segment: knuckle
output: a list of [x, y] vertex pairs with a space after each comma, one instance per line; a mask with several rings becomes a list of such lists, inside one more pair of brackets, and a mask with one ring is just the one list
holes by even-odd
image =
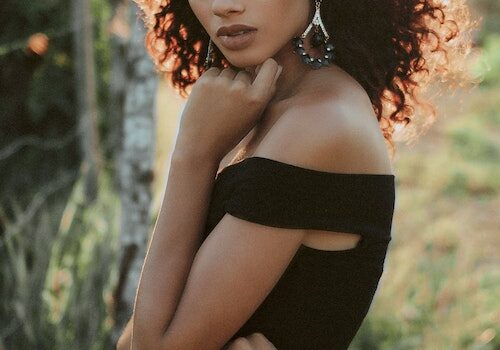
[[205, 86], [209, 84], [211, 80], [207, 76], [203, 75], [196, 81], [196, 84], [199, 86]]
[[217, 72], [221, 69], [220, 68], [213, 66], [211, 67], [210, 68], [205, 71], [207, 72]]
[[252, 106], [258, 106], [262, 104], [263, 103], [263, 99], [261, 95], [259, 94], [254, 93], [250, 93], [249, 95], [248, 93], [247, 99], [248, 103]]
[[237, 80], [236, 81], [235, 80], [231, 86], [231, 90], [237, 93], [241, 93], [242, 92], [246, 89], [246, 85], [243, 81]]
[[248, 348], [248, 345], [251, 343], [244, 337], [240, 337], [236, 339], [235, 339], [232, 344], [232, 348], [230, 349], [237, 349], [235, 350], [242, 348], [244, 349], [244, 347]]
[[206, 84], [206, 78], [203, 74], [202, 76], [200, 76], [197, 80], [195, 84], [198, 86], [202, 86]]
[[200, 78], [197, 80], [202, 81], [206, 79], [211, 79], [209, 78], [218, 75], [219, 69], [220, 68], [214, 67], [210, 67], [210, 68], [206, 70], [203, 74], [201, 74]]
[[248, 337], [251, 338], [253, 340], [267, 340], [267, 339], [263, 334], [259, 332], [256, 332], [252, 334]]

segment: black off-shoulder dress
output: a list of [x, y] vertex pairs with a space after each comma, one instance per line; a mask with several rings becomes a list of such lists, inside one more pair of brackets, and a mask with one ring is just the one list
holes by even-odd
[[314, 170], [263, 157], [253, 156], [228, 166], [218, 173], [214, 184], [205, 232], [203, 236], [203, 241], [227, 212], [238, 218], [273, 227], [317, 229], [361, 234], [361, 238], [353, 249], [331, 251], [318, 249], [302, 245], [275, 286], [255, 312], [230, 340], [257, 332], [264, 334], [279, 350], [334, 350], [347, 349], [365, 317], [371, 304], [384, 268], [385, 258], [391, 236], [391, 230], [395, 199], [395, 178], [394, 174], [337, 173]]

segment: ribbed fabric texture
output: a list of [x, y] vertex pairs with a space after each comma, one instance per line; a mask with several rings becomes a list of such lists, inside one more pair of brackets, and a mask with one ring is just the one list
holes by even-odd
[[361, 234], [362, 238], [356, 247], [347, 250], [333, 251], [320, 250], [302, 245], [275, 287], [252, 316], [230, 340], [256, 332], [261, 332], [280, 350], [326, 350], [347, 349], [368, 311], [382, 274], [386, 254], [391, 237], [391, 230], [395, 200], [395, 176], [391, 174], [363, 174], [327, 172], [310, 169], [267, 158], [254, 156], [227, 167], [218, 174], [212, 195], [204, 236], [204, 240], [226, 213], [245, 220], [274, 227], [317, 229]]

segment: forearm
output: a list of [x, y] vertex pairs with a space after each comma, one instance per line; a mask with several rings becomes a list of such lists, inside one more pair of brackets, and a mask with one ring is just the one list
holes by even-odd
[[149, 245], [142, 271], [137, 292], [133, 317], [133, 349], [151, 349], [159, 344], [173, 317], [185, 285], [196, 253], [199, 247], [201, 233], [205, 226], [209, 203], [215, 177], [218, 167], [218, 163], [207, 159], [195, 159], [190, 156], [174, 152], [171, 162], [167, 184], [159, 214]]
[[123, 332], [118, 341], [116, 345], [116, 350], [130, 350], [132, 336], [133, 318], [131, 318], [125, 327]]

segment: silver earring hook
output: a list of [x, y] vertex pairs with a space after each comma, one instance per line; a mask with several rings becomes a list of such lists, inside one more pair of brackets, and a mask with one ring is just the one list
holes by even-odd
[[316, 0], [315, 2], [315, 6], [316, 8], [314, 16], [311, 22], [303, 33], [302, 32], [301, 38], [304, 39], [308, 36], [307, 35], [313, 27], [314, 26], [319, 26], [323, 32], [326, 42], [329, 38], [329, 35], [322, 21], [320, 12], [321, 0]]
[[210, 37], [209, 36], [209, 41], [208, 46], [207, 53], [205, 61], [204, 66], [206, 69], [210, 68], [214, 61], [214, 56], [213, 43]]

